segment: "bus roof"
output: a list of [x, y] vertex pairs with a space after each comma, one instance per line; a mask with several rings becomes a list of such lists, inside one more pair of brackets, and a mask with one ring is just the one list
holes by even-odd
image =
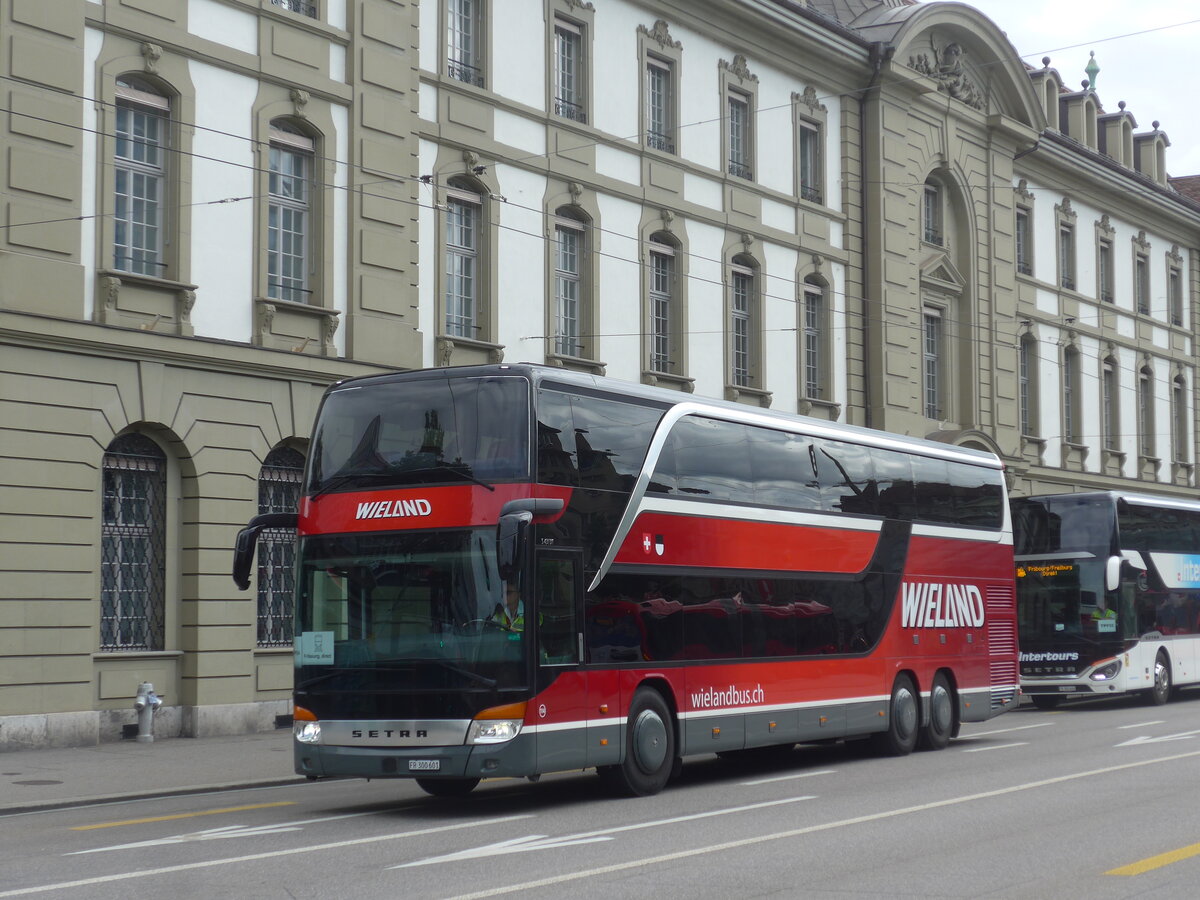
[[667, 408], [683, 403], [693, 404], [729, 420], [767, 425], [772, 421], [791, 424], [804, 423], [804, 433], [814, 436], [848, 441], [993, 468], [1003, 468], [1002, 462], [991, 452], [793, 414], [751, 407], [731, 401], [698, 397], [673, 390], [540, 364], [524, 363], [430, 368], [347, 379], [329, 386], [327, 394], [350, 388], [446, 377], [525, 376], [537, 387], [542, 386], [584, 390], [595, 394], [646, 401]]

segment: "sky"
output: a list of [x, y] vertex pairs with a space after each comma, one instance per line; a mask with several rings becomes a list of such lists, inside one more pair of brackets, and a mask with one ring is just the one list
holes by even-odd
[[1136, 133], [1150, 131], [1156, 119], [1168, 137], [1167, 170], [1171, 176], [1200, 175], [1200, 104], [1195, 101], [1200, 75], [1192, 65], [1200, 49], [1200, 4], [1193, 0], [963, 0], [989, 17], [1009, 38], [1024, 62], [1041, 69], [1043, 56], [1048, 56], [1067, 86], [1077, 88], [1086, 76], [1089, 51], [1094, 51], [1099, 68], [1095, 88], [1106, 112], [1116, 112], [1122, 99], [1137, 123]]

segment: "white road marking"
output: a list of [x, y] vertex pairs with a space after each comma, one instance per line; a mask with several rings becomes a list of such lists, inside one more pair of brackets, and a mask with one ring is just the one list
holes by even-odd
[[1043, 722], [1041, 723], [1018, 726], [1010, 728], [1000, 729], [982, 732], [974, 732], [967, 734], [961, 735], [959, 739], [968, 739], [985, 736], [1008, 733], [1036, 728], [1052, 726], [1057, 723], [1051, 722]]
[[1009, 748], [1012, 747], [1027, 746], [1029, 742], [1008, 742], [1010, 743], [997, 744], [979, 747], [969, 748], [964, 748], [962, 752], [970, 753], [985, 752], [993, 750]]
[[397, 869], [511, 853], [545, 849], [568, 845], [610, 840], [614, 834], [759, 809], [816, 798], [809, 796], [799, 796], [738, 807], [716, 810], [652, 821], [622, 825], [590, 832], [553, 838], [543, 835], [531, 835], [506, 841], [403, 864], [387, 867], [391, 869]]
[[1160, 724], [1165, 724], [1165, 720], [1153, 720], [1148, 722], [1118, 726], [1118, 730], [1122, 730], [1147, 727]]
[[742, 782], [742, 786], [753, 786], [787, 780], [798, 779], [830, 774], [834, 774], [836, 770], [821, 770], [816, 771], [785, 775]]
[[22, 888], [0, 892], [0, 898], [14, 897], [134, 879], [144, 877], [253, 861], [382, 842], [515, 821], [533, 817], [527, 813], [503, 817], [469, 821], [462, 823], [314, 845], [176, 865]]
[[1114, 745], [1117, 747], [1132, 746], [1153, 743], [1164, 742], [1187, 739], [1200, 735], [1200, 730], [1184, 732], [1154, 737], [1150, 736], [1142, 736]]
[[954, 798], [816, 825], [680, 851], [507, 886], [498, 887], [455, 897], [450, 900], [476, 900], [566, 883], [572, 881], [699, 856], [866, 823], [992, 798], [1114, 772], [1200, 756], [1200, 750], [1160, 758], [1111, 766]]

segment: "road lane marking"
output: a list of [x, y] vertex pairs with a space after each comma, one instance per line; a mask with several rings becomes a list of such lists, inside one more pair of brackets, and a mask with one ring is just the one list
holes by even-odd
[[987, 799], [1134, 768], [1198, 757], [1200, 750], [1150, 760], [1116, 765], [954, 798], [770, 834], [684, 850], [652, 857], [604, 866], [512, 885], [456, 896], [450, 900], [475, 900], [536, 889], [588, 878], [699, 856], [856, 825]]
[[397, 869], [511, 853], [553, 848], [576, 844], [610, 840], [612, 835], [622, 832], [651, 828], [759, 809], [807, 800], [816, 799], [811, 796], [798, 796], [737, 807], [721, 809], [657, 820], [616, 826], [604, 829], [559, 837], [551, 837], [544, 835], [530, 835], [480, 847], [402, 864], [386, 867], [390, 869]]
[[807, 772], [795, 774], [791, 774], [772, 777], [742, 782], [741, 785], [746, 786], [753, 786], [787, 780], [811, 777], [830, 774], [835, 774], [835, 770], [821, 770], [819, 771]]
[[985, 752], [993, 750], [1009, 748], [1012, 747], [1027, 746], [1029, 742], [1008, 742], [1010, 743], [997, 744], [980, 747], [970, 748], [964, 748], [962, 752], [970, 753]]
[[1050, 726], [1057, 723], [1052, 722], [1044, 722], [1040, 723], [982, 732], [975, 732], [963, 735], [958, 740], [967, 739], [971, 739], [984, 736], [1009, 733], [1017, 731]]
[[509, 822], [534, 817], [530, 814], [517, 814], [509, 816], [479, 820], [415, 830], [307, 846], [156, 868], [22, 888], [0, 892], [0, 898], [23, 896], [52, 891], [130, 880], [144, 877], [301, 854], [369, 844]]
[[1125, 876], [1133, 876], [1142, 874], [1195, 856], [1200, 855], [1200, 842], [1176, 850], [1161, 854], [1105, 872], [1106, 875]]
[[1119, 730], [1141, 728], [1161, 724], [1165, 724], [1165, 720], [1153, 720], [1148, 722], [1123, 725], [1118, 727]]
[[142, 818], [80, 826], [73, 826], [70, 830], [82, 831], [145, 824], [203, 816], [214, 815], [277, 807], [295, 805], [296, 801], [279, 801], [267, 803], [208, 810]]
[[1142, 745], [1152, 743], [1156, 743], [1190, 739], [1200, 734], [1200, 729], [1196, 730], [1154, 737], [1144, 735], [1113, 745], [1116, 747], [1121, 747]]

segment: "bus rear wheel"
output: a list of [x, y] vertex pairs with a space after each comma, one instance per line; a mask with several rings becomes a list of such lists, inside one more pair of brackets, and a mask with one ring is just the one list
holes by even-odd
[[447, 798], [463, 797], [470, 793], [480, 782], [480, 778], [416, 778], [416, 782], [421, 789], [432, 796]]
[[920, 746], [926, 750], [941, 750], [947, 746], [954, 731], [955, 719], [955, 702], [948, 680], [944, 674], [939, 672], [935, 677], [930, 691], [929, 708], [929, 722], [920, 731]]
[[663, 789], [672, 775], [676, 758], [674, 724], [666, 702], [657, 691], [642, 687], [635, 694], [631, 703], [627, 722], [624, 759], [621, 764], [603, 769], [600, 773], [609, 787], [620, 794], [632, 796], [647, 796], [656, 794]]
[[916, 745], [919, 735], [920, 710], [918, 698], [911, 677], [902, 673], [895, 680], [889, 704], [888, 729], [872, 735], [872, 743], [876, 751], [884, 755], [903, 756], [912, 752]]
[[1156, 706], [1165, 704], [1169, 699], [1171, 691], [1171, 679], [1170, 660], [1166, 653], [1161, 649], [1157, 655], [1154, 667], [1154, 683], [1148, 694], [1148, 700], [1150, 704]]

